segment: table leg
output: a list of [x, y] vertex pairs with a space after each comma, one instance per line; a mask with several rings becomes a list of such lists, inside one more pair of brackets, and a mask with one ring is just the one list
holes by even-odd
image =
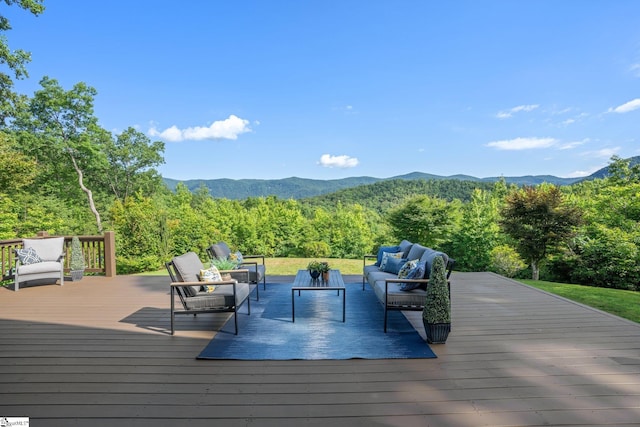
[[292, 323], [296, 322], [295, 321], [295, 290], [292, 290]]

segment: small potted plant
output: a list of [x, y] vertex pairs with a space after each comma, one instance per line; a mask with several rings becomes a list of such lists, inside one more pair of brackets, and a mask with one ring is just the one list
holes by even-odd
[[72, 236], [71, 249], [70, 272], [72, 281], [80, 281], [83, 277], [85, 267], [84, 258], [80, 241], [77, 236]]
[[328, 263], [329, 262], [320, 262], [320, 271], [322, 276], [322, 280], [325, 282], [328, 282], [329, 280], [329, 275], [330, 267]]
[[231, 278], [231, 274], [228, 273], [229, 270], [237, 269], [238, 265], [237, 261], [227, 258], [223, 258], [215, 257], [210, 260], [211, 266], [215, 266], [219, 271], [227, 271], [227, 273], [222, 273], [223, 280], [228, 280]]
[[307, 270], [308, 270], [313, 280], [316, 280], [321, 274], [323, 270], [323, 267], [321, 262], [317, 261], [310, 261], [307, 266]]
[[423, 321], [428, 343], [440, 344], [446, 342], [449, 333], [451, 329], [451, 313], [449, 292], [444, 260], [442, 256], [436, 256], [434, 259], [426, 293], [426, 299], [423, 311]]

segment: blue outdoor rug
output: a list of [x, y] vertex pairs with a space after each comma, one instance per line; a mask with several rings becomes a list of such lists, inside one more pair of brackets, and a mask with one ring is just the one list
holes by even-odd
[[361, 284], [347, 284], [346, 301], [346, 322], [342, 323], [342, 295], [338, 296], [336, 291], [303, 291], [300, 297], [295, 292], [295, 324], [292, 320], [291, 284], [269, 284], [266, 291], [260, 291], [260, 301], [255, 301], [255, 295], [251, 295], [251, 315], [247, 315], [246, 303], [242, 305], [238, 316], [239, 334], [235, 336], [232, 317], [204, 349], [197, 359], [275, 360], [370, 359], [419, 358], [433, 358], [437, 357], [404, 316], [398, 311], [390, 312], [388, 318], [388, 333], [383, 332], [383, 308], [370, 288], [363, 291]]

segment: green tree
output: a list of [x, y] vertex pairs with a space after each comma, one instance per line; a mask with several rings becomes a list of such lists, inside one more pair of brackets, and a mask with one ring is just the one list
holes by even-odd
[[456, 206], [441, 199], [420, 195], [409, 199], [399, 206], [390, 210], [387, 216], [387, 221], [396, 239], [406, 239], [430, 247], [438, 247], [449, 239], [452, 232], [452, 228], [456, 223]]
[[147, 195], [155, 193], [162, 185], [162, 179], [155, 167], [163, 163], [164, 142], [158, 141], [151, 141], [147, 136], [130, 127], [115, 138], [107, 141], [104, 148], [109, 166], [105, 185], [109, 187], [117, 199], [122, 200], [139, 191]]
[[[0, 13], [0, 66], [9, 70], [2, 70], [0, 67], [0, 127], [4, 126], [8, 117], [12, 116], [14, 109], [13, 105], [19, 97], [13, 90], [13, 79], [21, 80], [29, 76], [25, 65], [31, 60], [31, 54], [23, 50], [19, 49], [12, 51], [9, 47], [5, 37], [3, 33], [12, 29], [8, 19]], [[37, 16], [44, 11], [43, 0], [4, 0], [4, 3], [9, 6], [15, 5]]]
[[557, 186], [544, 184], [537, 187], [527, 187], [514, 191], [507, 196], [505, 206], [502, 211], [502, 219], [500, 223], [505, 233], [515, 240], [517, 249], [521, 256], [530, 262], [533, 280], [539, 280], [540, 264], [547, 255], [550, 249], [557, 247], [573, 233], [575, 227], [582, 223], [582, 213], [579, 208], [563, 203], [563, 195]]
[[491, 250], [500, 243], [501, 239], [499, 223], [499, 201], [492, 193], [484, 190], [476, 189], [473, 193], [470, 201], [462, 206], [462, 219], [461, 224], [452, 241], [452, 254], [455, 258], [457, 268], [469, 271], [486, 271], [491, 265]]
[[118, 272], [124, 274], [158, 269], [164, 261], [168, 261], [171, 257], [171, 250], [169, 246], [170, 235], [169, 237], [167, 212], [162, 200], [158, 197], [154, 198], [146, 197], [139, 193], [122, 200], [115, 200], [109, 211], [116, 238]]
[[25, 187], [31, 184], [36, 178], [38, 171], [36, 161], [25, 155], [17, 149], [14, 137], [8, 133], [0, 131], [0, 191], [9, 194], [17, 194]]
[[42, 89], [36, 92], [29, 104], [29, 111], [23, 113], [16, 123], [17, 128], [28, 132], [21, 133], [23, 139], [38, 156], [50, 165], [50, 170], [63, 169], [75, 171], [78, 186], [86, 196], [89, 207], [95, 218], [98, 233], [102, 233], [103, 229], [100, 214], [94, 201], [93, 192], [87, 185], [91, 181], [95, 182], [98, 175], [105, 170], [107, 164], [103, 146], [111, 137], [105, 130], [99, 127], [93, 109], [93, 102], [97, 91], [83, 83], [77, 83], [70, 91], [65, 91], [56, 80], [45, 77], [40, 82]]

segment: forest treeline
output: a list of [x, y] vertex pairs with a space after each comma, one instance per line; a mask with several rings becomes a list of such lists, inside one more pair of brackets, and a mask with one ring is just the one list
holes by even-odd
[[[81, 82], [66, 90], [55, 78], [45, 77], [31, 97], [13, 92], [13, 79], [24, 78], [29, 54], [8, 49], [5, 38], [0, 37], [0, 63], [9, 68], [9, 74], [0, 69], [0, 239], [31, 237], [41, 230], [53, 235], [92, 235], [115, 230], [118, 273], [127, 273], [159, 269], [170, 257], [191, 250], [206, 258], [205, 247], [222, 239], [245, 254], [263, 254], [270, 257], [316, 257], [359, 258], [376, 250], [379, 245], [396, 243], [404, 239], [439, 249], [456, 259], [456, 271], [495, 271], [509, 276], [526, 275], [564, 282], [638, 290], [640, 286], [640, 165], [613, 157], [607, 177], [560, 187], [549, 184], [523, 188], [500, 181], [492, 184], [456, 180], [412, 181], [401, 180], [385, 181], [304, 200], [262, 197], [233, 200], [213, 198], [205, 187], [192, 192], [183, 185], [170, 192], [156, 168], [164, 162], [164, 145], [131, 127], [117, 134], [101, 127], [93, 109], [97, 90]], [[39, 0], [17, 3], [35, 14], [43, 12]]]

